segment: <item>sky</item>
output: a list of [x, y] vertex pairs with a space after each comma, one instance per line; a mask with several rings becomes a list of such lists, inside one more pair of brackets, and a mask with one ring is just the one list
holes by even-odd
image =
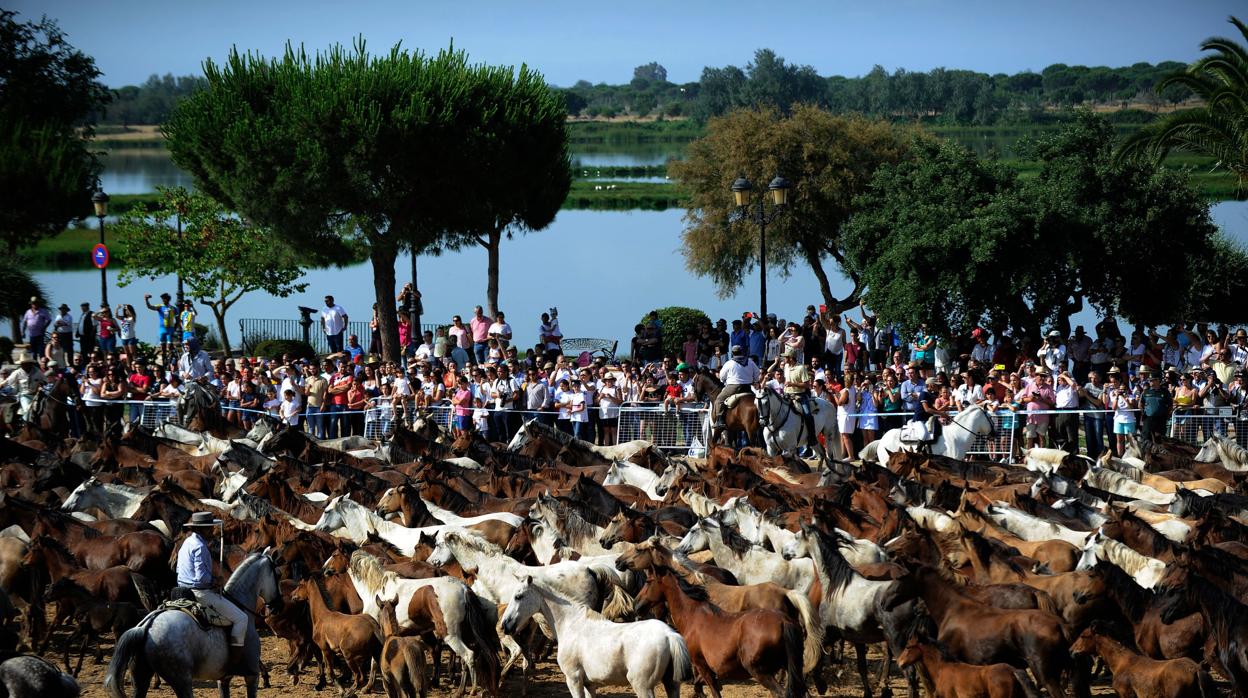
[[1231, 13], [1248, 14], [1243, 0], [888, 0], [789, 0], [782, 2], [681, 0], [613, 2], [554, 0], [406, 0], [211, 0], [203, 3], [186, 0], [10, 0], [6, 5], [30, 19], [45, 14], [59, 21], [71, 44], [94, 57], [109, 87], [140, 83], [153, 73], [199, 74], [205, 57], [220, 61], [233, 46], [268, 56], [280, 55], [288, 41], [314, 51], [363, 36], [375, 53], [397, 44], [432, 52], [453, 43], [477, 62], [534, 66], [554, 85], [569, 86], [579, 80], [617, 84], [631, 80], [633, 67], [655, 61], [666, 66], [671, 82], [696, 82], [704, 66], [746, 65], [757, 48], [771, 48], [791, 63], [812, 65], [822, 75], [862, 76], [875, 65], [921, 71], [942, 67], [1006, 73], [1040, 69], [1052, 63], [1118, 66], [1166, 60], [1190, 61], [1199, 54], [1198, 42], [1212, 35], [1231, 35], [1236, 30], [1225, 21]]

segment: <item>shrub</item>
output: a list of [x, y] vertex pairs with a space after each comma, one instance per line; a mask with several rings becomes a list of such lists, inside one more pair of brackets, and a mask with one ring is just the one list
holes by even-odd
[[256, 343], [254, 351], [257, 356], [267, 358], [280, 359], [283, 354], [288, 354], [292, 357], [313, 360], [317, 358], [314, 348], [309, 344], [300, 340], [276, 339], [266, 339]]
[[[681, 347], [690, 332], [696, 332], [700, 324], [704, 322], [710, 322], [708, 316], [702, 311], [691, 308], [675, 306], [656, 309], [661, 325], [661, 345], [664, 356], [681, 356]], [[649, 318], [649, 312], [639, 320], [639, 324], [645, 324]]]

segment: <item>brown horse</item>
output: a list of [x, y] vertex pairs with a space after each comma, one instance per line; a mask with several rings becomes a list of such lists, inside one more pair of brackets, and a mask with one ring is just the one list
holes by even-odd
[[374, 658], [381, 652], [381, 629], [371, 616], [346, 614], [331, 610], [327, 605], [318, 579], [314, 577], [301, 583], [291, 594], [291, 600], [307, 602], [312, 622], [312, 639], [320, 653], [320, 671], [316, 690], [322, 690], [326, 684], [326, 669], [330, 672], [332, 679], [334, 653], [341, 655], [353, 677], [353, 689], [358, 692], [363, 684], [363, 693], [371, 693], [376, 677]]
[[[653, 610], [657, 616], [665, 609], [673, 625], [685, 640], [696, 674], [710, 689], [713, 698], [720, 698], [720, 679], [751, 677], [765, 687], [775, 698], [805, 696], [806, 688], [802, 662], [802, 629], [778, 611], [757, 610], [729, 614], [710, 602], [705, 590], [688, 585], [666, 568], [657, 568], [637, 596], [637, 611]], [[783, 670], [787, 675], [787, 687], [783, 692], [774, 675]], [[695, 695], [701, 690], [695, 685]]]
[[[725, 407], [723, 427], [716, 426], [712, 432], [711, 443], [718, 443], [721, 435], [726, 435], [726, 443], [730, 445], [740, 444], [743, 439], [749, 445], [756, 445], [760, 443], [759, 414], [752, 391], [727, 398], [734, 404]], [[709, 397], [709, 401], [713, 402], [720, 392], [717, 388]]]
[[1119, 698], [1213, 698], [1219, 695], [1211, 677], [1193, 660], [1186, 658], [1159, 660], [1148, 658], [1133, 652], [1105, 633], [1105, 629], [1098, 620], [1085, 630], [1070, 648], [1072, 655], [1095, 655], [1100, 657], [1113, 675], [1112, 686]]
[[[1057, 615], [1041, 610], [1005, 610], [986, 607], [964, 596], [931, 568], [920, 566], [900, 581], [901, 589], [900, 598], [921, 597], [937, 627], [937, 640], [949, 648], [951, 654], [959, 661], [980, 665], [1003, 662], [1019, 668], [1028, 668], [1053, 698], [1065, 696], [1061, 679], [1070, 663], [1066, 650], [1069, 643], [1063, 621]], [[1071, 667], [1077, 695], [1084, 696], [1087, 690], [1086, 665]]]
[[1019, 670], [1005, 663], [999, 663], [982, 666], [961, 663], [948, 659], [937, 646], [912, 640], [897, 658], [897, 665], [902, 668], [917, 664], [920, 668], [919, 674], [929, 695], [933, 698], [1020, 698], [1031, 694], [1023, 678], [1018, 677]]
[[398, 624], [395, 599], [385, 600], [377, 596], [375, 600], [379, 608], [380, 624], [384, 640], [380, 662], [383, 685], [388, 698], [409, 698], [413, 696], [426, 697], [429, 683], [425, 670], [425, 644], [417, 637], [403, 637]]

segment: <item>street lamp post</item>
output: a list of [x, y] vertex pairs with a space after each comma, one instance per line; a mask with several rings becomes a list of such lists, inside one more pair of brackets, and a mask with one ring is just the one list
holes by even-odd
[[784, 211], [788, 204], [788, 195], [792, 185], [784, 178], [776, 175], [768, 186], [773, 205], [770, 213], [765, 206], [766, 196], [760, 196], [751, 207], [751, 193], [754, 187], [746, 177], [738, 177], [731, 186], [737, 208], [737, 220], [746, 219], [758, 224], [760, 232], [760, 326], [765, 326], [767, 322], [766, 249], [766, 226], [777, 219]]
[[[184, 291], [182, 271], [182, 265], [179, 260], [177, 272], [177, 307], [179, 310], [183, 307], [184, 297]], [[181, 209], [176, 214], [176, 229], [178, 240], [178, 253], [179, 257], [183, 251], [183, 236], [181, 216]]]
[[[98, 219], [99, 225], [100, 244], [105, 245], [105, 219], [110, 198], [102, 189], [98, 188], [92, 198], [95, 213]], [[107, 296], [107, 281], [106, 268], [102, 265], [100, 269], [101, 279], [101, 305], [106, 307], [108, 303]]]

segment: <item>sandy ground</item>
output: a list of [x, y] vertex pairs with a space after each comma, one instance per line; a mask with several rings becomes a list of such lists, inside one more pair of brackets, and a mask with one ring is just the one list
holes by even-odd
[[[293, 685], [283, 670], [287, 660], [285, 641], [270, 637], [262, 638], [262, 658], [270, 667], [271, 687], [258, 690], [261, 696], [283, 696], [287, 698], [312, 698], [316, 696], [335, 696], [339, 693], [332, 685], [320, 693], [314, 690], [316, 675], [315, 667], [305, 671], [298, 685]], [[569, 696], [561, 673], [553, 660], [538, 665], [528, 693], [532, 698], [551, 698]], [[832, 677], [827, 696], [849, 697], [863, 694], [852, 664], [832, 665], [831, 671], [839, 676]], [[89, 655], [78, 678], [84, 698], [106, 698], [102, 683], [106, 664], [96, 664]], [[726, 682], [723, 698], [765, 698], [770, 695], [759, 685], [749, 681]], [[506, 678], [500, 696], [520, 696], [520, 677], [515, 673]], [[633, 696], [630, 687], [606, 687], [596, 693], [604, 698]], [[203, 682], [196, 685], [195, 696], [217, 696], [215, 684]], [[906, 684], [900, 677], [894, 675], [891, 686], [896, 696], [906, 696]], [[1103, 678], [1095, 682], [1093, 694], [1100, 695], [1113, 693]], [[173, 694], [165, 685], [148, 693], [155, 698], [172, 698]], [[58, 638], [47, 658], [57, 664], [62, 664]], [[428, 694], [439, 698], [452, 695], [445, 682]], [[245, 695], [241, 681], [234, 678], [232, 685], [234, 695]], [[111, 656], [112, 644], [106, 641], [103, 645], [105, 661]], [[871, 652], [872, 670], [878, 669], [879, 654]], [[374, 694], [385, 695], [379, 679]], [[692, 696], [692, 689], [686, 685], [681, 695]], [[127, 686], [127, 696], [133, 696], [133, 686]], [[816, 695], [812, 685], [810, 695]]]

